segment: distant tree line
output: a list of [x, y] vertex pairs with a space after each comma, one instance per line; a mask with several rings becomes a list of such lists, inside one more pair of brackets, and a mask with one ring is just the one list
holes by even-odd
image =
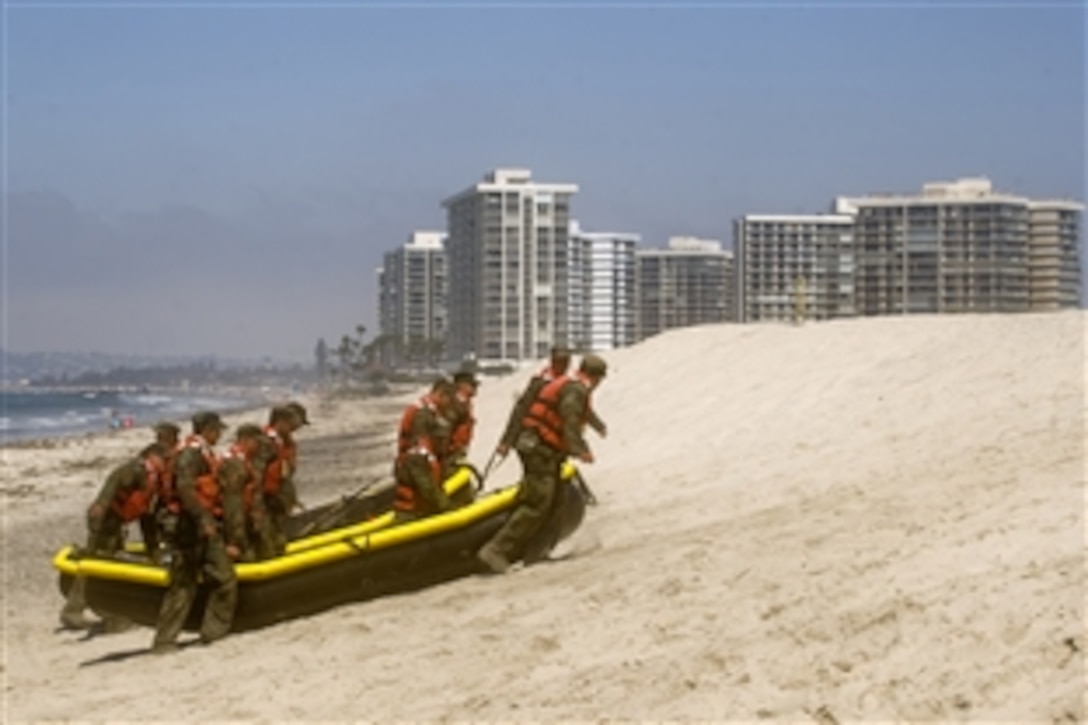
[[336, 384], [352, 385], [361, 383], [406, 382], [424, 379], [441, 368], [446, 350], [444, 339], [413, 338], [406, 341], [395, 335], [383, 334], [366, 341], [367, 328], [359, 323], [351, 333], [344, 334], [335, 348], [331, 348], [323, 338], [315, 344], [315, 373], [319, 380]]
[[120, 366], [104, 371], [88, 371], [77, 374], [42, 375], [31, 380], [32, 385], [40, 387], [116, 387], [141, 386], [168, 388], [184, 386], [234, 386], [241, 387], [307, 384], [317, 380], [315, 371], [300, 364], [294, 366], [273, 368], [263, 367], [219, 369], [211, 360], [185, 364], [139, 367]]

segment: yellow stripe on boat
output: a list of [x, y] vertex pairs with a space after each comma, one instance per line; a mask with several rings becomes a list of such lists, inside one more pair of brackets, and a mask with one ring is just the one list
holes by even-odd
[[363, 551], [375, 551], [427, 538], [436, 534], [458, 529], [510, 506], [516, 494], [516, 488], [512, 487], [479, 499], [470, 506], [360, 536], [342, 536], [335, 542], [260, 562], [239, 564], [235, 566], [239, 581], [258, 581], [272, 578], [357, 556]]
[[[386, 527], [393, 523], [394, 519], [393, 512], [389, 511], [374, 518], [351, 526], [307, 537], [288, 543], [285, 553], [290, 554], [342, 541], [346, 538], [361, 536]], [[473, 476], [471, 469], [460, 468], [446, 480], [443, 484], [447, 494], [452, 494], [470, 484]]]

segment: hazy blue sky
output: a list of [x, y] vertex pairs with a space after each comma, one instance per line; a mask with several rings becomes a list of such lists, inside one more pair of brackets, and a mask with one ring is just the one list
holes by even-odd
[[319, 336], [333, 342], [360, 321], [375, 330], [374, 270], [414, 229], [444, 229], [442, 201], [497, 166], [525, 166], [540, 180], [580, 184], [573, 211], [585, 229], [636, 231], [653, 247], [678, 233], [731, 241], [731, 219], [743, 213], [822, 212], [836, 194], [916, 190], [924, 181], [986, 174], [1002, 189], [1038, 196], [1085, 198], [1085, 12], [1081, 2], [944, 7], [939, 2], [692, 7], [454, 7], [398, 8], [211, 3], [202, 6], [27, 2], [6, 8], [6, 278], [4, 347], [14, 350], [69, 350], [262, 357], [308, 361]]

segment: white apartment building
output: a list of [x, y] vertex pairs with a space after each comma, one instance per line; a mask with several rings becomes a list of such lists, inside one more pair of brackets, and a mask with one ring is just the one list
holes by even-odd
[[575, 347], [582, 350], [603, 351], [631, 345], [636, 341], [635, 306], [635, 252], [642, 238], [638, 234], [611, 232], [589, 232], [581, 229], [577, 221], [572, 221], [570, 227], [572, 280], [570, 306], [572, 341]]
[[1075, 202], [1056, 200], [1028, 201], [1029, 222], [1028, 257], [1029, 307], [1034, 311], [1054, 310], [1081, 306], [1080, 219], [1084, 206]]
[[989, 179], [981, 177], [925, 183], [920, 194], [889, 194], [836, 198], [835, 210], [855, 217], [855, 245], [857, 258], [856, 305], [859, 315], [958, 312], [1015, 312], [1075, 305], [1079, 299], [1079, 215], [1084, 206], [1076, 202], [1034, 201], [1022, 196], [994, 191]]
[[418, 231], [411, 234], [408, 241], [402, 246], [385, 254], [383, 266], [379, 271], [379, 320], [380, 332], [387, 342], [382, 351], [383, 362], [400, 363], [404, 361], [441, 358], [441, 352], [446, 344], [448, 280], [446, 251], [444, 245], [446, 234], [439, 231]]
[[577, 184], [536, 182], [528, 169], [498, 168], [489, 173], [479, 182], [442, 202], [448, 214], [447, 244], [450, 282], [447, 355], [455, 360], [469, 356], [488, 361], [516, 361], [546, 357], [553, 343], [573, 344], [569, 305], [571, 292], [569, 228], [571, 199], [578, 190]]
[[734, 221], [735, 276], [734, 319], [739, 322], [794, 321], [805, 319], [819, 320], [854, 316], [854, 276], [855, 272], [854, 217], [846, 214], [778, 215], [749, 214]]
[[667, 249], [641, 249], [636, 251], [636, 334], [639, 341], [669, 329], [701, 324], [725, 322], [731, 319], [733, 266], [733, 252], [723, 249], [720, 241], [686, 237], [671, 237]]

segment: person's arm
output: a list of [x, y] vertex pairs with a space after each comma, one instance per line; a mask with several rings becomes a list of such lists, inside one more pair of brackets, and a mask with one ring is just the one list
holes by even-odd
[[139, 520], [139, 523], [146, 551], [153, 563], [159, 564], [161, 560], [161, 555], [159, 547], [159, 532], [158, 525], [153, 513], [149, 512], [142, 515]]
[[265, 481], [269, 471], [269, 467], [280, 465], [278, 448], [273, 440], [264, 435], [259, 442], [257, 451], [254, 455], [251, 464], [254, 472], [255, 482], [255, 489], [250, 514], [259, 529], [267, 521], [267, 507], [265, 501]]
[[474, 425], [474, 419], [469, 404], [462, 401], [458, 403], [457, 407], [450, 420], [451, 429], [448, 453], [448, 458], [457, 459], [466, 456], [472, 437]]
[[562, 426], [563, 438], [569, 454], [586, 462], [593, 462], [593, 456], [582, 434], [582, 423], [588, 402], [588, 390], [580, 383], [572, 382], [563, 386], [559, 394], [558, 411]]
[[294, 476], [292, 475], [282, 479], [278, 497], [283, 510], [290, 514], [295, 508], [300, 506]]
[[589, 407], [586, 416], [586, 423], [592, 428], [602, 437], [607, 437], [607, 426], [602, 419], [598, 416], [593, 408]]
[[87, 520], [88, 528], [91, 533], [97, 533], [106, 515], [132, 468], [131, 463], [126, 463], [111, 472], [97, 494], [87, 512]]
[[405, 462], [406, 471], [416, 491], [427, 504], [431, 511], [445, 511], [451, 508], [451, 503], [440, 482], [433, 476], [429, 462], [424, 456], [417, 454], [411, 454]]
[[223, 492], [223, 537], [226, 545], [235, 547], [240, 551], [246, 550], [248, 541], [244, 497], [244, 490], [247, 482], [248, 472], [244, 462], [239, 459], [229, 459], [221, 465], [218, 472], [219, 482]]
[[500, 455], [505, 455], [513, 447], [522, 428], [522, 423], [530, 408], [543, 386], [544, 380], [539, 376], [534, 376], [530, 381], [512, 409], [507, 425], [497, 449]]

